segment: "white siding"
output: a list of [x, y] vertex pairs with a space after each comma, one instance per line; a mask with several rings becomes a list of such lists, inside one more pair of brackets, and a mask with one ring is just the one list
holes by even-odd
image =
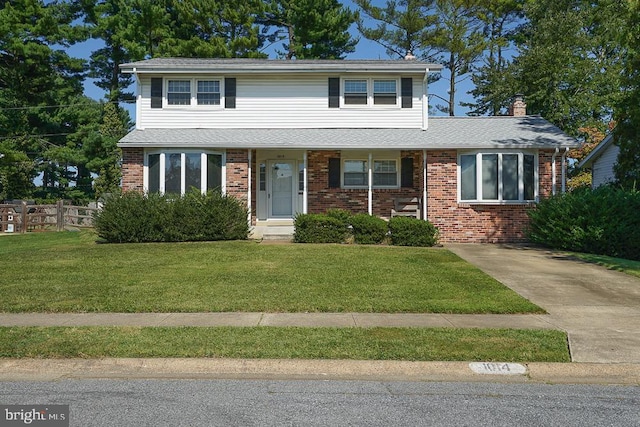
[[615, 176], [613, 168], [617, 161], [619, 151], [619, 147], [611, 143], [605, 150], [593, 163], [592, 170], [592, 187], [595, 188], [607, 183], [615, 180]]
[[[268, 76], [225, 76], [236, 77], [236, 109], [225, 109], [218, 106], [167, 106], [165, 100], [163, 109], [150, 109], [150, 77], [142, 76], [140, 82], [142, 86], [137, 119], [137, 128], [421, 128], [422, 76], [413, 76], [413, 106], [409, 109], [397, 107], [355, 107], [328, 108], [328, 75], [320, 76], [295, 76], [275, 78]], [[184, 76], [188, 78], [212, 78], [212, 76]], [[170, 78], [180, 79], [184, 77], [175, 75]], [[225, 75], [214, 78], [224, 79]], [[163, 93], [166, 98], [166, 87]]]

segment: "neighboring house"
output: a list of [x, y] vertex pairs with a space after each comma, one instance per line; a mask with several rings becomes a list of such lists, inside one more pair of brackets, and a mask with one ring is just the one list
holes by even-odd
[[614, 166], [616, 165], [619, 152], [619, 147], [613, 143], [613, 134], [611, 133], [606, 137], [592, 150], [590, 154], [581, 161], [577, 166], [581, 168], [590, 168], [592, 177], [592, 188], [596, 188], [602, 185], [612, 182], [616, 180], [614, 170]]
[[411, 60], [288, 60], [159, 58], [121, 65], [122, 72], [134, 74], [137, 82], [136, 128], [119, 142], [123, 155], [123, 189], [152, 192], [183, 192], [192, 187], [205, 191], [216, 187], [247, 202], [254, 232], [258, 237], [272, 226], [291, 226], [297, 213], [315, 213], [337, 208], [389, 218], [397, 198], [415, 198], [421, 201], [420, 216], [439, 228], [441, 242], [505, 242], [522, 240], [527, 220], [526, 209], [552, 192], [564, 163], [567, 148], [579, 146], [577, 142], [540, 117], [526, 116], [524, 103], [518, 98], [511, 117], [428, 117], [427, 75], [443, 67]]

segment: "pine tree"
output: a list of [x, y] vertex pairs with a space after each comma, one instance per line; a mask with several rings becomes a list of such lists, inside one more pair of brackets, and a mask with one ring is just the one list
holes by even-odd
[[271, 43], [282, 40], [284, 51], [277, 50], [278, 54], [287, 59], [343, 59], [346, 54], [353, 52], [358, 41], [349, 34], [349, 27], [356, 21], [357, 15], [344, 7], [336, 0], [271, 0], [266, 9], [260, 21], [266, 28], [276, 28], [267, 38]]

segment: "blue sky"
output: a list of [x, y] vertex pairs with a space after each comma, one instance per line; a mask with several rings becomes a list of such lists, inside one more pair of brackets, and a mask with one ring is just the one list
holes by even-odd
[[[360, 38], [359, 42], [354, 53], [348, 55], [346, 59], [390, 59], [382, 46], [374, 41], [368, 40], [361, 36], [354, 24], [350, 31], [353, 35]], [[89, 58], [91, 52], [101, 47], [103, 42], [95, 40], [91, 40], [86, 42], [72, 46], [66, 49], [71, 56], [85, 58]], [[456, 100], [459, 105], [459, 101], [468, 102], [474, 100], [467, 92], [473, 88], [473, 87], [469, 76], [457, 86], [456, 95]], [[449, 83], [446, 78], [442, 78], [437, 82], [430, 84], [429, 89], [429, 93], [438, 95], [443, 98], [448, 98], [448, 89]], [[92, 79], [85, 80], [85, 95], [99, 100], [104, 98], [104, 92], [93, 83]], [[357, 10], [357, 6], [350, 0], [342, 0], [343, 4], [353, 10]], [[455, 115], [464, 115], [468, 109], [456, 105]], [[135, 109], [133, 105], [126, 106], [129, 111], [132, 119], [135, 119]], [[371, 2], [375, 5], [384, 5], [387, 0], [375, 0]], [[439, 104], [443, 103], [436, 99], [431, 99], [432, 105]], [[434, 109], [431, 112], [436, 115], [443, 115]], [[276, 53], [271, 53], [270, 57], [274, 58]]]

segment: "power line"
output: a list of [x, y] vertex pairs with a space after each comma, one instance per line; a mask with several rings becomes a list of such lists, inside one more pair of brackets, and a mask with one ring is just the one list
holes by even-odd
[[[42, 109], [59, 108], [73, 107], [76, 106], [81, 107], [85, 107], [92, 104], [65, 104], [61, 105], [52, 105], [36, 106], [14, 107], [0, 107], [0, 111], [17, 110]], [[101, 106], [112, 103], [115, 104], [123, 103], [127, 104], [131, 104], [135, 103], [135, 99], [130, 101], [113, 101], [99, 102], [92, 105], [96, 106]]]

